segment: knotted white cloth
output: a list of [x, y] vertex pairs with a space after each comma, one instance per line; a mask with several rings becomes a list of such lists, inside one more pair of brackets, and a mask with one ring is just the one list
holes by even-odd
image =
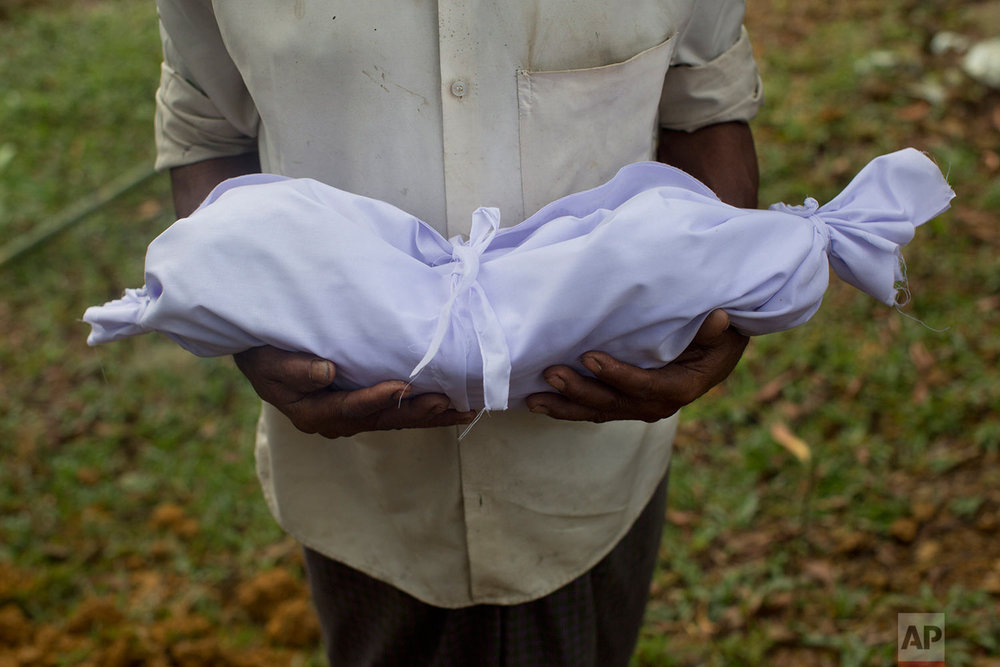
[[344, 192], [313, 180], [266, 175], [244, 176], [221, 183], [194, 214], [175, 223], [148, 246], [144, 288], [126, 291], [124, 298], [85, 311], [91, 345], [158, 330], [198, 356], [226, 355], [262, 345], [309, 352], [336, 362], [338, 387], [348, 389], [411, 376], [415, 392], [445, 392], [457, 408], [507, 409], [531, 393], [548, 389], [540, 374], [551, 364], [568, 364], [585, 373], [578, 356], [591, 349], [646, 368], [663, 366], [685, 349], [710, 311], [724, 307], [736, 327], [749, 336], [783, 330], [802, 324], [817, 311], [827, 286], [829, 264], [842, 279], [891, 306], [903, 279], [899, 249], [912, 239], [916, 227], [947, 209], [954, 194], [934, 163], [917, 150], [907, 149], [872, 160], [835, 199], [823, 206], [809, 198], [803, 206], [774, 205], [770, 210], [739, 209], [721, 202], [705, 185], [678, 169], [650, 161], [626, 166], [605, 185], [557, 200], [515, 227], [500, 229], [498, 209], [477, 209], [469, 239], [445, 239], [427, 224], [387, 203]]

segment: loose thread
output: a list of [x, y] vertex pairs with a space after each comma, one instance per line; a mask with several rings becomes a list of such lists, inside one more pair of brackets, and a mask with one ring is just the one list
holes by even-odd
[[401, 408], [404, 398], [407, 394], [407, 389], [408, 391], [415, 381], [417, 376], [413, 376], [406, 384], [399, 394], [399, 398], [397, 404], [397, 409]]
[[897, 291], [893, 306], [897, 313], [919, 324], [930, 331], [937, 333], [943, 333], [949, 330], [951, 326], [940, 329], [932, 327], [925, 322], [907, 313], [903, 312], [902, 307], [906, 305], [911, 301], [912, 295], [908, 286], [907, 267], [902, 253], [898, 253], [898, 257], [900, 277], [895, 286]]
[[900, 306], [897, 305], [893, 307], [899, 314], [919, 324], [930, 331], [937, 333], [944, 333], [950, 330], [950, 326], [940, 329], [932, 327], [922, 320], [902, 311]]
[[898, 278], [894, 285], [897, 291], [894, 303], [896, 308], [907, 305], [910, 301], [912, 296], [908, 285], [907, 265], [901, 251], [897, 248], [896, 253]]
[[489, 410], [483, 409], [477, 415], [474, 419], [462, 432], [458, 437], [459, 442], [466, 437], [466, 436], [479, 421], [484, 415], [488, 414]]

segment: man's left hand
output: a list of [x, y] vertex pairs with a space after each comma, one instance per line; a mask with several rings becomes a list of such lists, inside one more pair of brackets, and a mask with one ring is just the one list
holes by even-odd
[[700, 328], [694, 340], [680, 356], [662, 368], [646, 370], [620, 361], [603, 352], [591, 351], [581, 356], [581, 363], [594, 374], [593, 378], [583, 376], [567, 366], [554, 366], [545, 370], [543, 378], [560, 393], [536, 393], [526, 399], [529, 410], [564, 420], [602, 422], [614, 420], [638, 420], [653, 422], [671, 415], [725, 379], [736, 366], [749, 340], [729, 325], [729, 317], [723, 310], [711, 312]]

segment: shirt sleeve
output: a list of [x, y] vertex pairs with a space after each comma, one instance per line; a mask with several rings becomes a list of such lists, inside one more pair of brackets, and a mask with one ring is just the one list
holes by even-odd
[[729, 0], [706, 0], [699, 4], [697, 12], [683, 32], [665, 81], [660, 103], [660, 125], [666, 128], [689, 131], [711, 124], [729, 121], [747, 121], [754, 117], [763, 100], [763, 90], [747, 32], [742, 26], [745, 9], [745, 2]]
[[157, 151], [156, 169], [164, 170], [213, 158], [237, 155], [257, 150], [259, 116], [238, 69], [227, 51], [209, 0], [157, 0], [163, 49], [163, 59], [160, 84], [156, 94], [155, 138]]

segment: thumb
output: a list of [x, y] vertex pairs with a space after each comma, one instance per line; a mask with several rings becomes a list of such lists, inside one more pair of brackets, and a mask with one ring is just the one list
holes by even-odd
[[696, 334], [693, 342], [700, 345], [704, 345], [713, 341], [723, 334], [730, 327], [730, 319], [728, 315], [724, 310], [717, 309], [710, 312], [704, 321]]
[[336, 374], [336, 370], [334, 365], [331, 361], [323, 359], [314, 356], [309, 362], [308, 380], [317, 388], [323, 388], [329, 386], [333, 381]]
[[310, 393], [328, 386], [333, 382], [336, 374], [335, 365], [330, 361], [306, 353], [290, 352], [265, 345], [234, 355], [237, 366], [255, 386], [262, 385], [281, 385], [283, 388], [302, 393]]

